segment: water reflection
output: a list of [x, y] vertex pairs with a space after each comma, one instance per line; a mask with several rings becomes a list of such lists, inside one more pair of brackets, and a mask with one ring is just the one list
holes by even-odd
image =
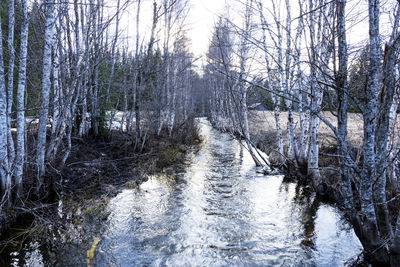
[[[240, 143], [213, 129], [204, 119], [200, 119], [201, 130], [204, 140], [200, 150], [191, 154], [186, 170], [174, 177], [160, 176], [153, 177], [136, 190], [125, 190], [115, 197], [108, 206], [109, 215], [106, 221], [95, 223], [100, 240], [93, 262], [94, 266], [289, 266], [340, 266], [348, 259], [358, 254], [361, 250], [361, 246], [354, 233], [335, 208], [321, 203], [307, 190], [293, 183], [283, 182], [283, 176], [265, 176], [258, 174], [250, 156]], [[85, 265], [85, 252], [90, 246], [90, 241], [66, 247], [69, 251], [65, 255], [75, 255], [81, 265]], [[70, 259], [61, 256], [57, 264], [67, 264]], [[62, 249], [57, 253], [62, 256], [66, 251]], [[79, 266], [77, 260], [74, 266]]]

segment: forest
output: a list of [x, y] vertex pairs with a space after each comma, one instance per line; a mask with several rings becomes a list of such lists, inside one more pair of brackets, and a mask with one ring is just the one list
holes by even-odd
[[[54, 223], [43, 219], [49, 214], [57, 215], [52, 207], [61, 199], [76, 199], [82, 192], [100, 195], [105, 184], [119, 186], [132, 180], [139, 186], [145, 181], [144, 174], [159, 173], [184, 162], [193, 146], [207, 145], [207, 136], [201, 136], [198, 124], [198, 117], [206, 117], [214, 128], [238, 140], [251, 157], [260, 172], [266, 176], [281, 175], [312, 190], [318, 198], [326, 199], [338, 207], [358, 238], [366, 262], [379, 265], [400, 266], [400, 18], [400, 0], [382, 0], [244, 0], [226, 1], [224, 9], [214, 17], [207, 50], [200, 58], [192, 49], [190, 17], [193, 13], [191, 0], [10, 0], [0, 2], [0, 228], [6, 241], [8, 229], [23, 215], [29, 214], [39, 222]], [[261, 105], [264, 110], [258, 111], [252, 107]], [[127, 17], [135, 22], [127, 27]]]

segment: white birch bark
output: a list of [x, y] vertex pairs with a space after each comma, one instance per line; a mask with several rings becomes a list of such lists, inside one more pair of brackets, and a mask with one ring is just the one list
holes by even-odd
[[383, 84], [384, 88], [380, 91], [378, 103], [379, 109], [376, 132], [376, 158], [377, 166], [376, 181], [373, 189], [374, 191], [374, 199], [377, 204], [376, 209], [378, 223], [382, 236], [388, 238], [393, 238], [393, 232], [389, 216], [389, 212], [386, 200], [387, 160], [389, 153], [387, 149], [390, 139], [390, 131], [391, 127], [390, 122], [390, 114], [396, 89], [395, 86], [395, 73], [393, 70], [395, 69], [396, 53], [398, 49], [400, 35], [397, 34], [397, 29], [399, 25], [400, 9], [398, 8], [394, 18], [394, 25], [391, 37], [385, 48], [383, 64]]
[[252, 21], [251, 14], [253, 7], [252, 5], [253, 1], [251, 0], [246, 1], [244, 23], [243, 31], [240, 38], [239, 59], [240, 66], [239, 75], [238, 79], [237, 84], [239, 91], [239, 105], [240, 131], [245, 139], [246, 145], [247, 143], [248, 150], [257, 166], [269, 167], [269, 163], [258, 153], [256, 149], [251, 142], [249, 130], [248, 112], [247, 101], [247, 85], [246, 87], [247, 73], [246, 68], [248, 63], [249, 51], [249, 43], [250, 37], [252, 33]]
[[168, 99], [170, 87], [170, 55], [169, 51], [171, 30], [172, 16], [173, 6], [170, 6], [170, 2], [167, 0], [163, 0], [164, 18], [164, 31], [163, 54], [163, 71], [162, 75], [163, 75], [161, 91], [159, 107], [159, 119], [157, 132], [158, 136], [161, 132], [167, 116], [164, 115], [168, 113]]
[[23, 175], [25, 152], [25, 103], [26, 77], [27, 52], [28, 36], [28, 28], [29, 24], [28, 17], [28, 5], [27, 0], [21, 0], [22, 8], [22, 16], [21, 31], [20, 44], [19, 65], [18, 76], [17, 99], [17, 121], [16, 152], [15, 175], [14, 173], [16, 187], [17, 197], [21, 197], [23, 190]]
[[[361, 209], [361, 213], [363, 217], [363, 228], [366, 233], [361, 239], [364, 248], [368, 254], [372, 254], [380, 245], [381, 241], [377, 224], [377, 219], [374, 206], [373, 193], [373, 180], [375, 176], [376, 169], [375, 142], [375, 131], [377, 123], [378, 105], [378, 95], [381, 84], [381, 65], [379, 26], [379, 0], [368, 0], [369, 22], [369, 37], [370, 45], [369, 58], [370, 62], [368, 72], [368, 83], [365, 92], [366, 99], [365, 110], [363, 114], [364, 126], [363, 164], [360, 176], [360, 187]], [[377, 251], [373, 254], [378, 255]]]
[[[398, 88], [397, 89], [398, 92], [395, 93], [393, 101], [392, 106], [389, 113], [389, 125], [390, 141], [387, 146], [387, 151], [390, 151], [389, 155], [388, 162], [392, 162], [392, 165], [388, 167], [389, 174], [388, 174], [392, 184], [395, 186], [394, 190], [398, 189], [400, 185], [399, 180], [400, 171], [399, 173], [400, 162], [396, 151], [400, 151], [400, 143], [399, 136], [396, 136], [395, 127], [395, 123], [398, 117], [397, 112], [399, 106], [400, 100], [400, 96], [399, 98], [400, 92]], [[399, 78], [399, 71], [397, 71], [397, 81]]]
[[75, 117], [78, 101], [81, 95], [82, 83], [83, 78], [82, 71], [83, 58], [84, 58], [82, 54], [78, 54], [76, 63], [75, 68], [75, 75], [72, 79], [72, 83], [70, 86], [69, 97], [67, 101], [68, 110], [66, 111], [69, 113], [69, 117], [66, 123], [68, 128], [66, 136], [67, 142], [67, 148], [64, 154], [61, 164], [63, 166], [68, 158], [71, 151], [72, 145], [72, 140], [71, 142], [73, 124]]
[[[269, 58], [271, 53], [268, 48], [267, 43], [267, 31], [269, 32], [270, 36], [274, 43], [275, 47], [279, 47], [279, 45], [271, 31], [268, 26], [264, 13], [263, 6], [261, 1], [258, 2], [258, 7], [261, 21], [263, 42], [264, 57], [267, 70], [268, 83], [272, 91], [275, 87], [279, 95], [279, 89], [275, 85], [272, 76], [271, 62]], [[283, 137], [281, 126], [280, 117], [280, 97], [273, 93], [272, 96], [275, 123], [276, 131], [277, 144], [280, 162], [282, 163], [283, 161], [284, 150]], [[277, 19], [275, 13], [275, 21], [280, 21]], [[279, 28], [281, 24], [276, 23]]]
[[[99, 70], [100, 58], [95, 56], [94, 62], [93, 73], [93, 83], [91, 97], [91, 111], [92, 119], [91, 117], [92, 129], [95, 137], [99, 135], [99, 105], [98, 101], [99, 93]], [[93, 33], [95, 39], [93, 40], [94, 53], [97, 53], [99, 51], [102, 44], [102, 37], [101, 39], [102, 34], [103, 12], [103, 0], [97, 0], [97, 9], [96, 18], [94, 18]]]
[[308, 153], [308, 174], [313, 177], [313, 181], [319, 180], [320, 176], [318, 162], [319, 153], [318, 138], [319, 119], [316, 115], [319, 111], [320, 104], [322, 100], [322, 93], [317, 87], [317, 49], [315, 34], [315, 16], [313, 10], [314, 9], [313, 0], [309, 0], [310, 19], [309, 23], [310, 37], [310, 81], [311, 105], [310, 128], [310, 144]]
[[348, 155], [347, 144], [347, 124], [348, 102], [348, 96], [347, 98], [348, 91], [347, 72], [348, 60], [345, 19], [345, 10], [346, 0], [338, 0], [336, 5], [337, 13], [337, 24], [339, 69], [337, 74], [336, 81], [338, 100], [338, 110], [337, 125], [338, 133], [337, 140], [338, 144], [339, 164], [342, 184], [341, 184], [345, 207], [349, 215], [353, 217], [355, 216], [355, 210], [352, 190], [351, 185], [351, 176], [349, 168], [349, 162], [347, 162]]
[[88, 15], [85, 9], [81, 6], [81, 29], [82, 35], [83, 41], [82, 39], [84, 54], [84, 69], [83, 76], [84, 74], [83, 82], [84, 86], [81, 95], [81, 122], [79, 126], [79, 130], [78, 135], [82, 136], [87, 134], [89, 130], [88, 118], [89, 118], [88, 112], [87, 99], [88, 91], [90, 91], [91, 84], [89, 86], [90, 80], [90, 68], [92, 67], [90, 63], [90, 47], [91, 43], [89, 30], [93, 24], [94, 15], [95, 13], [93, 5], [90, 5], [89, 11]]
[[379, 21], [379, 0], [369, 0], [369, 26], [370, 48], [370, 60], [368, 85], [366, 89], [366, 111], [363, 115], [364, 121], [364, 143], [363, 150], [364, 154], [363, 167], [363, 171], [361, 175], [361, 187], [362, 211], [365, 215], [367, 220], [376, 225], [376, 218], [373, 204], [372, 187], [372, 181], [375, 171], [375, 155], [374, 151], [375, 135], [377, 112], [377, 100], [380, 87], [380, 80], [381, 76], [380, 69], [380, 63], [381, 59], [380, 52]]
[[[70, 77], [70, 69], [71, 71], [70, 58], [66, 55], [71, 55], [66, 48], [62, 44], [63, 38], [69, 40], [70, 39], [68, 27], [66, 33], [62, 31], [62, 27], [57, 27], [57, 33], [54, 37], [53, 50], [54, 57], [53, 76], [54, 81], [53, 84], [53, 93], [52, 108], [53, 120], [50, 140], [46, 154], [46, 160], [52, 161], [56, 155], [65, 135], [66, 125], [66, 121], [69, 115], [69, 99], [70, 93], [68, 90], [67, 77]], [[58, 16], [58, 25], [69, 25], [68, 12], [64, 12], [63, 15]], [[64, 3], [59, 7], [63, 10], [68, 10], [68, 3]], [[60, 59], [65, 59], [64, 64], [60, 64]]]
[[10, 197], [11, 193], [11, 179], [9, 167], [8, 156], [8, 151], [7, 132], [8, 134], [7, 125], [7, 98], [5, 77], [3, 55], [2, 33], [1, 26], [1, 17], [0, 20], [0, 175], [1, 185], [0, 206], [5, 202], [9, 204]]
[[54, 34], [53, 49], [53, 60], [54, 62], [52, 70], [53, 75], [52, 96], [51, 104], [52, 108], [52, 117], [51, 132], [49, 144], [48, 149], [46, 153], [46, 160], [51, 160], [52, 156], [56, 154], [55, 147], [56, 149], [56, 143], [61, 120], [60, 117], [61, 114], [60, 109], [61, 109], [60, 102], [60, 97], [61, 93], [59, 81], [59, 73], [60, 65], [58, 51], [58, 37]]
[[8, 84], [7, 89], [8, 93], [7, 98], [8, 96], [7, 103], [7, 121], [8, 147], [9, 167], [11, 171], [12, 165], [14, 163], [15, 155], [15, 151], [13, 138], [11, 132], [12, 108], [13, 104], [14, 74], [15, 51], [14, 48], [14, 27], [15, 15], [14, 8], [15, 10], [14, 4], [14, 0], [9, 0], [9, 10], [8, 14], [9, 18], [8, 27], [8, 41], [7, 39], [9, 57], [8, 68]]
[[[111, 68], [109, 77], [107, 85], [106, 96], [106, 101], [107, 105], [109, 103], [110, 95], [110, 90], [113, 82], [115, 69], [116, 55], [115, 51], [118, 38], [120, 17], [119, 18], [120, 10], [120, 0], [117, 0], [117, 5], [116, 22], [115, 31], [112, 43], [111, 58]], [[112, 110], [110, 110], [109, 129], [109, 131], [111, 131], [112, 125], [112, 121], [114, 120], [115, 112]], [[138, 0], [138, 5], [140, 5], [140, 0]], [[139, 31], [135, 34], [139, 35]]]
[[178, 60], [174, 54], [171, 57], [171, 63], [172, 67], [169, 90], [167, 90], [167, 109], [168, 119], [167, 123], [168, 131], [170, 138], [172, 135], [172, 131], [175, 123], [176, 101], [176, 95], [177, 79], [179, 64]]
[[295, 128], [293, 114], [293, 103], [292, 98], [296, 97], [293, 95], [292, 83], [294, 70], [291, 69], [294, 67], [291, 63], [292, 51], [291, 38], [291, 10], [290, 1], [286, 0], [286, 25], [285, 29], [286, 33], [286, 42], [285, 63], [285, 67], [284, 71], [285, 77], [285, 86], [286, 98], [285, 102], [288, 113], [287, 139], [288, 155], [289, 158], [296, 159], [295, 163], [296, 165], [299, 157], [298, 146], [296, 139], [295, 132]]
[[304, 112], [308, 97], [303, 98], [304, 92], [304, 88], [300, 60], [302, 44], [302, 35], [304, 30], [303, 11], [303, 7], [305, 0], [298, 0], [299, 12], [299, 18], [296, 35], [296, 50], [294, 59], [295, 63], [297, 80], [296, 85], [297, 85], [296, 96], [299, 101], [298, 106], [299, 125], [300, 131], [299, 141], [300, 155], [300, 160], [304, 165], [307, 160], [307, 154], [309, 143], [309, 138], [307, 138], [307, 131], [309, 124], [307, 117]]
[[123, 49], [122, 60], [124, 67], [125, 65], [124, 70], [122, 87], [123, 93], [123, 111], [121, 120], [120, 131], [127, 131], [128, 125], [127, 126], [128, 110], [128, 81], [127, 77], [129, 72], [129, 69], [125, 66], [127, 66], [127, 55], [126, 48]]
[[136, 23], [136, 37], [135, 56], [135, 60], [134, 65], [135, 63], [134, 76], [134, 88], [135, 92], [133, 93], [134, 99], [133, 104], [133, 108], [135, 112], [135, 149], [137, 148], [140, 142], [142, 134], [141, 131], [141, 115], [139, 105], [141, 97], [141, 89], [140, 91], [141, 84], [138, 82], [143, 78], [140, 74], [140, 63], [139, 63], [141, 51], [141, 47], [139, 47], [140, 34], [139, 30], [140, 26], [140, 18], [141, 0], [138, 0], [137, 6]]
[[48, 117], [49, 95], [50, 93], [51, 83], [50, 79], [52, 58], [51, 55], [53, 39], [53, 31], [55, 19], [54, 12], [54, 1], [47, 0], [45, 3], [46, 11], [46, 21], [44, 41], [43, 67], [42, 72], [42, 92], [39, 122], [38, 127], [38, 133], [36, 162], [37, 168], [38, 186], [37, 190], [39, 190], [43, 184], [43, 176], [45, 172], [45, 166], [44, 162], [45, 158], [46, 142], [46, 133]]

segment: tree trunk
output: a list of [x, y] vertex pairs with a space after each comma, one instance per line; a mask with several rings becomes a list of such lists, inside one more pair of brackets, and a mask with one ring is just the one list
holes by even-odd
[[133, 101], [135, 116], [135, 150], [137, 149], [140, 143], [142, 134], [141, 131], [141, 116], [139, 104], [141, 99], [141, 89], [140, 91], [142, 76], [140, 70], [139, 56], [141, 52], [139, 46], [139, 39], [140, 41], [139, 31], [140, 15], [141, 1], [139, 0], [137, 4], [136, 25], [136, 31], [135, 63], [134, 61], [135, 66], [134, 73], [135, 73], [134, 78], [135, 76], [134, 85], [135, 85], [134, 90], [135, 90], [134, 95], [134, 101]]
[[8, 156], [7, 135], [8, 131], [7, 126], [7, 97], [5, 79], [3, 55], [2, 33], [1, 26], [1, 17], [0, 19], [0, 168], [1, 190], [1, 201], [2, 203], [5, 199], [9, 206], [10, 202], [11, 190], [11, 179], [9, 167]]
[[49, 96], [50, 92], [51, 84], [50, 77], [51, 71], [52, 59], [51, 55], [53, 39], [54, 17], [54, 1], [47, 0], [45, 4], [46, 10], [46, 21], [44, 41], [43, 67], [42, 72], [42, 92], [39, 122], [38, 127], [37, 154], [36, 162], [37, 168], [37, 179], [38, 177], [37, 191], [39, 191], [43, 184], [43, 176], [45, 173], [45, 166], [44, 162], [45, 158], [46, 142], [46, 133], [48, 117]]
[[363, 114], [364, 126], [363, 164], [362, 172], [360, 176], [361, 182], [360, 190], [362, 221], [362, 236], [360, 239], [368, 257], [374, 262], [388, 262], [389, 259], [384, 247], [381, 247], [382, 242], [377, 223], [377, 219], [374, 207], [373, 196], [373, 190], [372, 185], [374, 180], [376, 169], [375, 160], [376, 162], [375, 149], [375, 133], [378, 110], [378, 95], [380, 87], [381, 71], [380, 41], [379, 32], [379, 11], [380, 5], [379, 0], [368, 0], [369, 17], [370, 63], [368, 73], [368, 82], [365, 93], [366, 97], [366, 101], [365, 110]]
[[16, 139], [17, 147], [15, 170], [15, 181], [16, 187], [17, 197], [21, 197], [23, 192], [23, 182], [22, 184], [25, 152], [25, 101], [24, 103], [26, 84], [26, 76], [27, 54], [28, 32], [29, 21], [28, 20], [28, 5], [27, 0], [24, 0], [21, 2], [22, 6], [22, 17], [21, 32], [20, 45], [19, 66], [18, 77], [17, 100], [17, 134]]
[[[258, 6], [260, 17], [262, 29], [263, 37], [263, 42], [262, 42], [265, 61], [266, 66], [268, 75], [268, 85], [272, 91], [275, 87], [272, 75], [272, 70], [270, 66], [271, 62], [270, 63], [269, 57], [270, 53], [267, 44], [267, 39], [266, 32], [268, 29], [271, 39], [273, 40], [276, 47], [279, 48], [281, 44], [275, 40], [274, 36], [271, 32], [263, 12], [262, 2], [258, 0]], [[280, 116], [280, 97], [276, 96], [282, 92], [276, 87], [277, 92], [272, 94], [273, 108], [275, 121], [278, 155], [279, 163], [283, 163], [284, 148], [283, 141], [283, 136], [281, 127]], [[275, 14], [274, 16], [278, 29], [280, 29], [280, 23], [278, 17], [277, 19]], [[281, 56], [278, 56], [278, 62], [282, 62], [281, 58]], [[275, 13], [276, 13], [275, 6], [274, 7]]]
[[342, 183], [342, 190], [346, 211], [352, 216], [356, 215], [355, 214], [353, 195], [351, 185], [351, 179], [347, 159], [348, 155], [347, 146], [347, 120], [348, 100], [347, 96], [348, 92], [347, 71], [347, 65], [348, 59], [346, 35], [345, 20], [345, 0], [337, 0], [337, 24], [338, 46], [339, 69], [337, 74], [336, 81], [338, 100], [338, 116], [337, 120], [338, 128], [338, 137], [337, 135], [340, 172]]
[[376, 134], [376, 143], [377, 167], [376, 181], [374, 191], [375, 202], [377, 203], [376, 208], [378, 224], [380, 230], [383, 238], [387, 238], [391, 239], [393, 236], [393, 232], [389, 217], [389, 212], [386, 200], [386, 190], [387, 170], [386, 166], [388, 162], [387, 160], [389, 153], [388, 148], [390, 133], [390, 115], [396, 89], [395, 84], [395, 70], [396, 50], [398, 50], [399, 39], [400, 35], [396, 34], [399, 23], [400, 12], [400, 8], [397, 8], [392, 36], [385, 48], [384, 63], [383, 68], [384, 72], [383, 83], [383, 87], [381, 90], [379, 100], [379, 110]]
[[9, 0], [9, 10], [8, 17], [9, 15], [8, 32], [8, 51], [9, 55], [8, 72], [8, 84], [7, 89], [8, 87], [7, 111], [7, 123], [8, 133], [7, 131], [8, 139], [8, 150], [9, 164], [9, 168], [11, 171], [15, 156], [14, 141], [11, 132], [12, 108], [13, 104], [14, 74], [15, 51], [14, 48], [14, 23], [15, 19], [14, 10], [14, 0]]
[[[322, 94], [321, 90], [317, 86], [317, 46], [315, 43], [315, 17], [313, 13], [313, 0], [309, 0], [309, 9], [311, 10], [310, 17], [309, 28], [310, 26], [310, 44], [311, 48], [310, 59], [310, 85], [311, 101], [310, 128], [309, 126], [310, 135], [308, 155], [308, 173], [312, 178], [314, 186], [318, 185], [321, 176], [320, 176], [318, 160], [319, 156], [319, 144], [318, 146], [319, 138], [318, 140], [319, 125], [320, 121], [316, 114], [320, 112], [320, 106], [322, 99]], [[319, 24], [320, 28], [322, 26]]]

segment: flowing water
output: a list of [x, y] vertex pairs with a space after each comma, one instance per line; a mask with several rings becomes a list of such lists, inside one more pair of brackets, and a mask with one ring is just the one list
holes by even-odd
[[99, 242], [90, 261], [91, 266], [342, 266], [359, 254], [362, 248], [352, 229], [335, 207], [322, 203], [306, 188], [284, 181], [283, 176], [266, 176], [258, 174], [249, 154], [239, 143], [228, 135], [215, 131], [205, 119], [199, 119], [200, 132], [204, 140], [199, 149], [191, 154], [185, 167], [174, 175], [160, 175], [152, 177], [137, 189], [125, 189], [110, 201], [103, 215], [87, 219], [78, 227], [71, 229], [77, 238], [54, 250], [46, 250], [37, 243], [26, 244], [21, 253], [14, 252], [13, 264], [17, 266], [25, 264], [29, 266], [86, 266], [87, 257], [86, 252], [92, 245], [93, 236], [99, 238]]

